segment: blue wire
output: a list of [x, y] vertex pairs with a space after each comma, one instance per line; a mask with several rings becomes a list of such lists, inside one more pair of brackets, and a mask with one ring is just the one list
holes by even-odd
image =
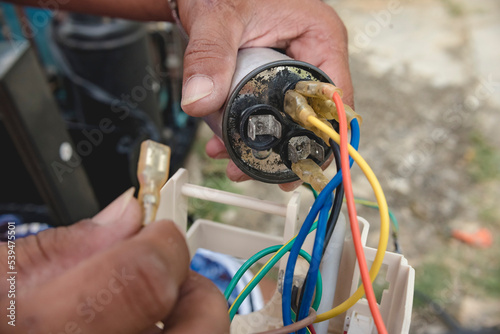
[[[330, 195], [320, 211], [318, 223], [311, 260], [307, 276], [310, 279], [306, 279], [302, 300], [298, 314], [297, 321], [308, 316], [310, 306], [315, 289], [316, 283], [315, 279], [318, 275], [320, 265], [322, 256], [328, 219], [331, 206], [332, 206], [332, 195]], [[305, 327], [297, 332], [300, 334], [305, 334], [306, 330]]]
[[[290, 307], [291, 303], [291, 299], [293, 279], [293, 275], [299, 252], [318, 213], [327, 200], [342, 181], [342, 174], [340, 170], [318, 196], [307, 216], [300, 230], [290, 251], [285, 272], [283, 285], [282, 308], [283, 322], [285, 326], [292, 324], [291, 311]], [[357, 150], [359, 146], [360, 135], [358, 119], [353, 119], [351, 122], [351, 145]], [[352, 166], [353, 162], [352, 158], [350, 158], [350, 166]]]

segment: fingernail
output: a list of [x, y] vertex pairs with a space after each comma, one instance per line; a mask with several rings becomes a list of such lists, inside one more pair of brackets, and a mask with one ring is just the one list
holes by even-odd
[[195, 75], [187, 80], [186, 84], [184, 86], [182, 96], [181, 106], [189, 105], [209, 95], [213, 92], [214, 85], [213, 81], [210, 77], [202, 75]]
[[96, 215], [91, 219], [96, 223], [100, 225], [105, 225], [110, 224], [115, 221], [119, 219], [122, 215], [133, 197], [135, 191], [135, 187], [132, 187], [126, 191]]

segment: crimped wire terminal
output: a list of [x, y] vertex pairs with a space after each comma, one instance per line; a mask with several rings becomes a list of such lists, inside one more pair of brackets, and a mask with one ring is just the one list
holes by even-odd
[[[335, 104], [332, 99], [335, 92], [337, 92], [341, 98], [342, 96], [342, 90], [339, 88], [329, 83], [313, 81], [299, 81], [295, 87], [295, 91], [308, 98], [307, 101], [320, 118], [321, 117], [330, 120], [334, 119], [338, 121], [338, 112]], [[362, 125], [362, 117], [353, 110], [350, 106], [343, 104], [344, 106], [348, 127], [350, 127], [350, 122], [355, 118], [357, 119], [359, 124]]]
[[160, 190], [168, 179], [170, 163], [171, 151], [170, 147], [150, 140], [145, 140], [141, 145], [140, 155], [138, 165], [137, 174], [140, 185], [138, 199], [143, 209], [143, 225], [147, 225], [155, 220], [156, 214], [160, 199]]
[[314, 81], [299, 81], [295, 87], [295, 91], [307, 97], [315, 97], [320, 98], [326, 100], [331, 100], [335, 92], [337, 92], [341, 98], [344, 95], [341, 89], [329, 83]]
[[288, 90], [285, 95], [284, 105], [284, 109], [292, 118], [296, 122], [306, 127], [312, 127], [312, 124], [308, 120], [308, 116], [317, 116], [315, 112], [312, 108], [308, 103], [306, 98], [301, 94], [296, 91], [292, 90]]
[[295, 174], [303, 181], [311, 185], [317, 192], [321, 192], [326, 185], [327, 185], [329, 181], [323, 173], [321, 167], [316, 164], [313, 160], [309, 159], [304, 159], [292, 164], [292, 169]]
[[[308, 121], [309, 116], [317, 117], [317, 115], [313, 109], [308, 103], [306, 98], [301, 94], [293, 90], [288, 90], [285, 94], [284, 107], [284, 111], [291, 116], [293, 120], [305, 128], [313, 132], [325, 142], [329, 146], [329, 137], [323, 132], [313, 125]], [[333, 129], [332, 125], [324, 118], [320, 120], [326, 125]]]

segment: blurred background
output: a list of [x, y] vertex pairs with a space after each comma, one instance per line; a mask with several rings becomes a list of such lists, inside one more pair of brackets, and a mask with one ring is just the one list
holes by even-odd
[[[500, 121], [500, 46], [495, 42], [500, 36], [500, 3], [496, 1], [329, 1], [345, 22], [349, 35], [350, 56], [355, 92], [356, 109], [364, 118], [360, 150], [377, 174], [400, 225], [400, 243], [403, 252], [416, 271], [416, 280], [412, 329], [413, 333], [488, 332], [480, 329], [500, 324], [500, 209], [497, 203], [500, 196], [500, 137], [497, 132]], [[372, 196], [359, 170], [355, 175], [354, 190], [358, 197]], [[430, 299], [456, 318], [462, 329], [445, 327], [447, 316], [428, 303]], [[359, 214], [369, 219], [374, 229], [377, 225], [377, 217], [364, 208]]]
[[[391, 209], [399, 222], [398, 241], [401, 251], [417, 271], [411, 333], [496, 333], [491, 327], [500, 325], [500, 207], [497, 202], [500, 197], [500, 61], [500, 5], [498, 1], [432, 0], [328, 0], [348, 27], [351, 69], [355, 91], [355, 109], [363, 117], [360, 151], [379, 178]], [[156, 138], [174, 148], [173, 172], [182, 165], [189, 169], [192, 183], [285, 203], [292, 194], [280, 191], [278, 187], [254, 181], [233, 184], [225, 176], [226, 161], [214, 161], [205, 156], [204, 145], [212, 135], [207, 126], [185, 115], [179, 107], [183, 43], [172, 25], [163, 23], [144, 24], [43, 10], [36, 10], [1, 4], [2, 39], [8, 46], [15, 46], [20, 65], [27, 69], [25, 61], [38, 68], [16, 77], [4, 69], [2, 76], [2, 91], [30, 80], [43, 101], [53, 99], [44, 110], [44, 115], [53, 114], [61, 128], [43, 126], [44, 120], [36, 117], [37, 111], [24, 106], [13, 98], [2, 102], [1, 139], [2, 166], [1, 190], [0, 211], [2, 221], [16, 219], [21, 223], [67, 224], [96, 212], [131, 185], [136, 185], [135, 168], [139, 143], [145, 138]], [[238, 211], [230, 207], [193, 201], [190, 207], [190, 219], [205, 218], [279, 235], [283, 233], [283, 222], [277, 218]], [[379, 216], [377, 210], [359, 205], [357, 213], [371, 223], [368, 245], [374, 247], [378, 239]], [[359, 168], [353, 167], [354, 195], [367, 200], [375, 199]], [[76, 193], [67, 180], [88, 185], [78, 188], [79, 198], [67, 198], [85, 209], [74, 214], [58, 206], [59, 200]], [[309, 189], [301, 186], [303, 218], [314, 199]], [[15, 128], [11, 108], [21, 120], [36, 119], [37, 123]], [[33, 57], [18, 56], [28, 43], [32, 46]], [[36, 86], [36, 76], [50, 83], [43, 90]], [[41, 161], [50, 165], [49, 170], [32, 170]], [[36, 148], [36, 152], [26, 152], [26, 142]], [[117, 128], [109, 136], [104, 130], [112, 125]], [[46, 225], [30, 225], [33, 233]], [[99, 122], [108, 117], [111, 123], [104, 126]], [[75, 162], [76, 152], [83, 159]], [[326, 172], [331, 176], [336, 172], [331, 169]], [[23, 84], [24, 94], [30, 86]], [[51, 191], [41, 192], [43, 185]]]

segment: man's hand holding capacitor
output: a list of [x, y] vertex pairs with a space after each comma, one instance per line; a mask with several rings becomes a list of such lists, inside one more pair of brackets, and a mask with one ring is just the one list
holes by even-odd
[[[189, 43], [186, 50], [184, 62], [184, 78], [182, 107], [188, 114], [201, 117], [216, 112], [221, 109], [229, 91], [236, 63], [237, 50], [241, 48], [256, 47], [271, 47], [283, 49], [292, 58], [307, 62], [320, 68], [344, 91], [344, 102], [352, 106], [353, 102], [353, 91], [349, 69], [347, 46], [347, 34], [343, 23], [332, 8], [319, 0], [249, 0], [245, 1], [231, 0], [177, 0], [180, 19], [189, 36]], [[214, 158], [228, 158], [223, 142], [215, 135], [208, 143], [206, 147], [207, 154]], [[236, 182], [250, 179], [230, 161], [227, 170], [228, 177]], [[286, 184], [281, 186], [288, 191], [297, 184]]]
[[[353, 107], [353, 91], [349, 69], [347, 45], [347, 33], [344, 25], [334, 10], [328, 5], [318, 0], [175, 0], [180, 20], [189, 37], [189, 43], [186, 50], [184, 62], [184, 78], [182, 104], [182, 109], [192, 116], [202, 117], [219, 111], [228, 95], [236, 63], [237, 52], [239, 48], [259, 47], [269, 47], [283, 49], [292, 58], [309, 63], [323, 70], [344, 93], [343, 102]], [[139, 20], [175, 20], [167, 0], [125, 0], [119, 1], [107, 0], [97, 1], [81, 0], [77, 1], [37, 0], [10, 0], [18, 4], [41, 6], [50, 3], [57, 10], [66, 10]], [[224, 146], [220, 138], [214, 137], [207, 145], [206, 150], [209, 156], [216, 158], [229, 158]], [[230, 161], [226, 172], [231, 180], [238, 181], [250, 179]], [[289, 184], [281, 187], [288, 190], [294, 186]]]

